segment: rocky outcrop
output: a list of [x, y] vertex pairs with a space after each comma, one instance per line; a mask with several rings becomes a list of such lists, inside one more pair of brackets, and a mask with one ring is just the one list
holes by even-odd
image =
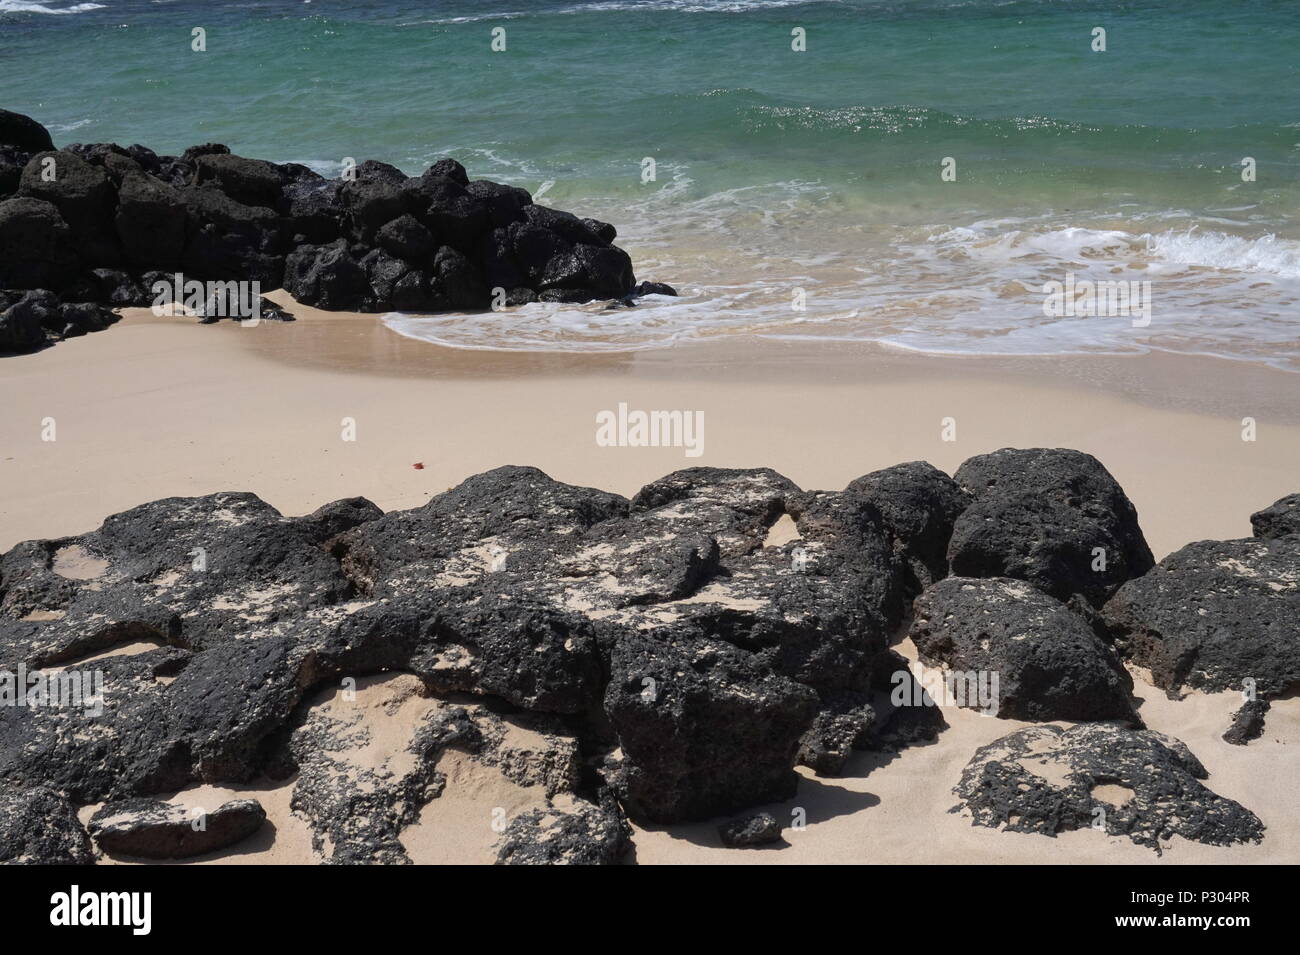
[[[24, 291], [39, 291], [70, 307], [89, 303], [114, 307], [153, 305], [155, 281], [181, 273], [186, 280], [259, 282], [263, 292], [283, 287], [301, 303], [325, 308], [382, 311], [482, 310], [539, 301], [579, 303], [612, 298], [630, 304], [641, 294], [676, 294], [663, 283], [636, 283], [629, 255], [613, 244], [617, 233], [611, 224], [536, 205], [527, 190], [483, 180], [472, 182], [459, 162], [444, 158], [415, 178], [376, 160], [365, 161], [336, 180], [327, 180], [304, 166], [240, 157], [221, 144], [194, 146], [180, 156], [159, 156], [141, 145], [75, 144], [56, 151], [46, 130], [28, 117], [0, 110], [0, 291], [16, 301]], [[76, 322], [42, 326], [39, 338], [25, 325], [16, 332], [0, 317], [0, 351], [30, 350], [90, 328]]]
[[194, 812], [183, 806], [146, 798], [137, 798], [105, 804], [90, 818], [89, 831], [98, 846], [108, 852], [151, 859], [184, 859], [223, 849], [242, 841], [260, 829], [267, 815], [255, 799], [232, 800], [209, 812]]
[[[993, 710], [998, 717], [1034, 721], [1067, 720], [1126, 720], [1140, 723], [1131, 695], [1132, 680], [1113, 650], [1091, 630], [1081, 617], [1056, 600], [1024, 582], [1005, 578], [978, 579], [951, 577], [928, 589], [916, 602], [910, 634], [923, 662], [961, 673], [995, 675], [997, 691]], [[982, 704], [972, 695], [962, 694], [958, 704], [978, 709]]]
[[975, 825], [1054, 836], [1059, 832], [1093, 826], [1110, 835], [1121, 836], [1160, 852], [1162, 843], [1175, 835], [1211, 846], [1260, 841], [1265, 827], [1254, 814], [1234, 801], [1215, 794], [1200, 782], [1209, 774], [1183, 743], [1158, 733], [1102, 723], [1078, 725], [1066, 730], [1052, 725], [1025, 728], [978, 749], [954, 790], [962, 803], [952, 811], [969, 811]]
[[[918, 586], [913, 636], [924, 661], [958, 671], [997, 671], [1000, 715], [1029, 720], [1135, 720], [1128, 678], [1100, 629], [1168, 686], [1239, 684], [1249, 675], [1264, 699], [1295, 683], [1295, 538], [1195, 544], [1121, 587], [1100, 618], [1084, 598], [1077, 567], [1026, 547], [1034, 575], [1061, 568], [1068, 605], [1025, 578], [944, 576], [945, 529], [968, 520], [964, 495], [923, 464], [869, 474], [840, 492], [804, 491], [771, 469], [687, 468], [650, 483], [632, 498], [558, 482], [532, 467], [505, 467], [476, 476], [414, 509], [385, 513], [364, 498], [343, 499], [290, 519], [248, 492], [159, 500], [113, 516], [87, 535], [21, 543], [0, 557], [0, 671], [38, 673], [75, 694], [58, 705], [0, 706], [0, 784], [15, 794], [44, 790], [67, 807], [172, 794], [195, 784], [246, 783], [256, 778], [293, 779], [292, 808], [313, 829], [318, 852], [331, 863], [409, 862], [422, 811], [479, 771], [517, 788], [508, 817], [484, 834], [484, 848], [503, 863], [613, 861], [627, 849], [627, 825], [718, 818], [795, 795], [800, 763], [825, 776], [840, 773], [855, 749], [891, 749], [934, 739], [945, 724], [890, 643]], [[1049, 453], [1058, 484], [1080, 489], [1040, 532], [1051, 543], [1124, 527], [1129, 512], [1091, 460]], [[994, 811], [1020, 800], [1055, 826], [1091, 807], [1072, 783], [1019, 796], [993, 777]], [[1066, 738], [1074, 772], [1116, 752], [1151, 750], [1153, 737], [1112, 726]], [[1125, 831], [1181, 830], [1171, 814], [1139, 804]], [[1223, 806], [1199, 820], [1175, 803], [1170, 809], [1196, 833], [1211, 832]], [[1179, 798], [1205, 809], [1203, 794], [1175, 773]], [[1113, 764], [1148, 788], [1136, 758]]]
[[1260, 698], [1277, 696], [1300, 684], [1300, 537], [1193, 542], [1165, 558], [1149, 574], [1122, 586], [1104, 609], [1104, 617], [1123, 655], [1149, 670], [1154, 683], [1172, 696], [1187, 688], [1209, 691], [1253, 688]]
[[948, 553], [952, 573], [967, 577], [1008, 577], [1025, 580], [1064, 602], [1075, 598], [1092, 607], [1100, 607], [1122, 583], [1149, 571], [1154, 561], [1140, 529], [1135, 508], [1106, 468], [1091, 455], [1068, 449], [1005, 449], [968, 459], [955, 474], [955, 480], [973, 500], [955, 521]]

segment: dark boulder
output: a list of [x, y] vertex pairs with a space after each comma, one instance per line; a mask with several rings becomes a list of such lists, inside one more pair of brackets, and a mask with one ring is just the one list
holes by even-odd
[[879, 510], [896, 555], [906, 569], [909, 596], [914, 596], [948, 574], [947, 552], [954, 523], [969, 503], [969, 497], [952, 478], [926, 462], [917, 461], [893, 466], [857, 478], [846, 487], [845, 493], [864, 497]]
[[345, 212], [343, 222], [348, 234], [353, 240], [364, 243], [372, 243], [378, 230], [385, 224], [397, 218], [407, 211], [407, 202], [403, 185], [379, 176], [373, 176], [345, 182], [339, 187], [339, 195]]
[[0, 202], [0, 288], [23, 289], [58, 289], [72, 280], [78, 269], [78, 259], [71, 230], [53, 203], [27, 197], [15, 197]]
[[359, 264], [365, 272], [369, 286], [369, 294], [362, 304], [362, 311], [377, 311], [386, 307], [392, 300], [397, 285], [410, 269], [410, 264], [390, 254], [382, 248], [374, 248], [360, 260]]
[[598, 246], [578, 244], [568, 251], [550, 259], [540, 277], [540, 287], [543, 291], [554, 288], [587, 290], [595, 298], [617, 298], [629, 293], [634, 283], [632, 263], [626, 252], [613, 246]]
[[300, 303], [328, 308], [356, 308], [370, 293], [369, 277], [364, 267], [353, 257], [346, 241], [340, 239], [328, 245], [318, 246], [300, 246], [285, 259], [284, 288]]
[[[929, 588], [917, 599], [910, 634], [924, 663], [942, 666], [962, 674], [996, 674], [997, 690], [992, 710], [998, 717], [1033, 721], [1068, 720], [1124, 720], [1140, 723], [1131, 696], [1132, 680], [1112, 649], [1099, 639], [1079, 615], [1025, 582], [1006, 578], [977, 579], [950, 577]], [[967, 695], [958, 703], [980, 710], [981, 702]]]
[[426, 178], [445, 178], [466, 186], [470, 184], [466, 170], [461, 163], [452, 158], [444, 158], [439, 160], [427, 169], [423, 175]]
[[1300, 537], [1194, 542], [1171, 554], [1145, 576], [1123, 585], [1102, 611], [1122, 653], [1138, 665], [1149, 668], [1153, 682], [1173, 696], [1186, 687], [1213, 692], [1244, 688], [1250, 680], [1261, 698], [1280, 695], [1300, 684]]
[[1051, 724], [1023, 729], [978, 749], [954, 790], [968, 811], [975, 825], [1055, 836], [1058, 832], [1095, 826], [1111, 836], [1126, 836], [1135, 843], [1161, 852], [1162, 844], [1177, 835], [1195, 842], [1218, 846], [1260, 841], [1265, 827], [1254, 814], [1236, 802], [1213, 793], [1199, 781], [1209, 774], [1183, 743], [1158, 733], [1102, 723], [1079, 725], [1066, 730]]
[[1271, 706], [1269, 700], [1256, 699], [1247, 701], [1234, 713], [1231, 725], [1222, 737], [1227, 742], [1234, 745], [1245, 745], [1261, 736], [1265, 727], [1265, 718]]
[[1280, 499], [1268, 507], [1251, 515], [1250, 519], [1255, 537], [1265, 539], [1288, 537], [1300, 537], [1300, 494], [1291, 494]]
[[[29, 788], [0, 790], [0, 864], [69, 865], [88, 865], [94, 862], [89, 839], [72, 805], [56, 792], [42, 785]], [[0, 110], [0, 124], [5, 117]]]
[[55, 206], [72, 231], [73, 242], [83, 263], [92, 266], [112, 266], [120, 263], [121, 255], [113, 223], [116, 201], [116, 194], [109, 176], [101, 167], [92, 165], [74, 153], [48, 151], [35, 154], [24, 169], [20, 182], [20, 194], [49, 202]]
[[955, 480], [973, 500], [955, 521], [948, 556], [952, 574], [969, 577], [1010, 577], [1027, 581], [1063, 601], [1076, 596], [1093, 607], [1100, 607], [1124, 581], [1143, 575], [1155, 563], [1138, 524], [1136, 510], [1109, 472], [1091, 455], [1067, 449], [1005, 449], [968, 459], [955, 474]]
[[490, 291], [484, 282], [480, 272], [469, 258], [452, 246], [442, 246], [434, 258], [430, 274], [431, 294], [445, 302], [447, 308], [471, 310], [487, 308], [490, 300]]
[[493, 214], [489, 203], [472, 195], [466, 186], [451, 179], [426, 173], [422, 178], [408, 180], [402, 190], [407, 207], [437, 238], [439, 242], [471, 255], [493, 226]]
[[188, 278], [223, 280], [236, 275], [240, 280], [260, 282], [264, 290], [279, 288], [282, 282], [284, 267], [284, 221], [274, 212], [263, 207], [246, 205], [231, 198], [210, 183], [180, 191], [187, 210], [187, 239], [182, 265]]
[[94, 269], [92, 273], [96, 292], [95, 301], [115, 307], [141, 307], [149, 305], [153, 299], [129, 274], [118, 269]]
[[493, 227], [498, 228], [508, 227], [512, 222], [523, 221], [525, 217], [525, 207], [532, 205], [532, 197], [527, 191], [521, 188], [484, 180], [467, 183], [466, 190], [469, 195], [485, 204], [489, 210]]
[[679, 294], [674, 287], [665, 283], [649, 282], [643, 281], [635, 285], [631, 293], [635, 297], [639, 297], [653, 294], [675, 297]]
[[212, 184], [232, 199], [245, 205], [262, 207], [279, 211], [283, 202], [282, 191], [285, 180], [283, 171], [273, 163], [227, 154], [211, 154], [196, 158], [194, 185]]
[[180, 264], [186, 236], [186, 207], [180, 191], [153, 176], [134, 174], [123, 177], [118, 194], [118, 204], [114, 222], [117, 235], [121, 243], [126, 261], [131, 265], [156, 269], [174, 268]]
[[706, 818], [765, 802], [789, 799], [795, 792], [798, 778], [792, 769], [801, 738], [818, 711], [818, 698], [810, 688], [766, 671], [747, 654], [718, 640], [666, 643], [627, 632], [610, 651], [610, 677], [604, 703], [605, 712], [618, 735], [624, 759], [605, 773], [632, 817], [658, 822]]
[[180, 859], [193, 857], [226, 848], [246, 839], [262, 827], [267, 814], [255, 799], [232, 800], [210, 812], [194, 813], [182, 806], [146, 798], [134, 798], [105, 804], [90, 819], [89, 830], [97, 845], [107, 852], [151, 859]]
[[409, 214], [404, 214], [381, 227], [376, 234], [376, 242], [389, 253], [410, 263], [421, 263], [431, 258], [438, 247], [433, 234], [415, 218]]
[[602, 228], [608, 224], [592, 219], [585, 220], [573, 214], [542, 205], [530, 204], [523, 209], [526, 222], [531, 225], [557, 234], [567, 242], [574, 245], [583, 244], [600, 247], [609, 244], [601, 235]]
[[[53, 298], [52, 294], [44, 291], [23, 292], [0, 292], [0, 352], [24, 352], [34, 350], [47, 344], [46, 325], [51, 315], [59, 317], [58, 305], [51, 308], [48, 300]], [[64, 324], [60, 321], [57, 327], [49, 329], [56, 332], [61, 331]]]
[[568, 254], [572, 248], [572, 244], [550, 230], [524, 222], [511, 224], [508, 229], [510, 248], [515, 261], [530, 285], [537, 287], [550, 262], [554, 258]]
[[282, 192], [285, 205], [286, 228], [293, 236], [300, 236], [306, 243], [323, 244], [339, 239], [344, 207], [341, 191], [344, 184], [340, 180], [301, 179], [287, 184]]
[[44, 126], [26, 115], [0, 109], [0, 145], [12, 147], [30, 153], [53, 150], [54, 146], [48, 131]]
[[742, 848], [769, 844], [781, 841], [783, 828], [779, 822], [771, 813], [759, 812], [733, 820], [718, 827], [719, 836], [725, 847]]

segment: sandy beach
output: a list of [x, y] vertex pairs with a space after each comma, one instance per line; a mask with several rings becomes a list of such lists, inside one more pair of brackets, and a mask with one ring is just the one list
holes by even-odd
[[[1192, 540], [1249, 536], [1248, 516], [1300, 484], [1300, 376], [1230, 361], [1155, 354], [1124, 358], [960, 359], [867, 349], [753, 341], [596, 357], [451, 351], [401, 337], [371, 315], [323, 313], [276, 296], [299, 317], [295, 323], [205, 327], [132, 309], [116, 328], [0, 364], [4, 498], [0, 502], [0, 546], [88, 531], [114, 512], [161, 497], [251, 490], [288, 515], [303, 514], [333, 499], [362, 494], [386, 510], [415, 506], [471, 475], [504, 464], [532, 464], [559, 480], [629, 494], [656, 477], [685, 466], [773, 467], [805, 488], [837, 489], [872, 469], [921, 458], [951, 473], [965, 458], [1005, 446], [1073, 447], [1097, 455], [1132, 498], [1156, 559]], [[935, 742], [889, 757], [859, 753], [841, 778], [818, 778], [806, 769], [796, 798], [770, 808], [779, 816], [806, 808], [808, 825], [775, 847], [745, 852], [722, 849], [713, 823], [637, 829], [635, 857], [639, 863], [853, 862], [1290, 863], [1300, 862], [1300, 833], [1293, 824], [1294, 780], [1300, 778], [1300, 699], [1275, 701], [1264, 738], [1242, 748], [1220, 740], [1237, 695], [1193, 695], [1176, 703], [1134, 674], [1147, 725], [1184, 740], [1211, 773], [1206, 785], [1252, 809], [1268, 828], [1262, 844], [1217, 848], [1177, 840], [1163, 855], [1089, 830], [1051, 838], [981, 829], [949, 810], [959, 772], [976, 748], [1024, 724], [945, 709], [948, 727]], [[599, 447], [594, 439], [597, 413], [624, 402], [631, 408], [703, 411], [703, 454], [688, 458], [681, 448]], [[417, 861], [489, 861], [491, 833], [472, 802], [445, 805], [407, 835], [410, 854]], [[282, 783], [259, 788], [277, 836], [214, 861], [308, 861], [307, 829], [288, 815], [288, 789]], [[461, 765], [453, 768], [496, 806], [503, 782]], [[456, 853], [430, 830], [436, 818], [455, 832]], [[1256, 441], [1242, 441], [1243, 417], [1255, 420]], [[180, 802], [217, 798], [206, 789], [174, 797]], [[347, 419], [354, 422], [356, 441], [343, 440]]]
[[[1300, 376], [1231, 360], [1153, 354], [1120, 358], [956, 358], [856, 347], [747, 340], [605, 356], [526, 354], [444, 349], [394, 334], [373, 315], [330, 313], [295, 305], [296, 322], [206, 326], [133, 308], [109, 333], [82, 337], [36, 354], [5, 358], [0, 393], [9, 412], [0, 424], [5, 497], [0, 503], [0, 544], [86, 532], [109, 514], [161, 497], [250, 489], [286, 514], [302, 514], [339, 497], [364, 495], [386, 510], [413, 507], [473, 474], [505, 464], [531, 464], [560, 480], [626, 494], [675, 469], [694, 466], [775, 468], [806, 489], [836, 489], [874, 469], [919, 458], [951, 473], [967, 458], [1002, 447], [1071, 447], [1100, 458], [1134, 502], [1156, 559], [1194, 539], [1249, 536], [1248, 514], [1295, 490], [1300, 469]], [[682, 448], [600, 447], [596, 442], [596, 415], [623, 402], [631, 409], [703, 411], [703, 455], [688, 458]], [[56, 441], [42, 441], [45, 418], [54, 418]], [[1255, 421], [1255, 441], [1241, 439], [1247, 416]], [[343, 440], [346, 418], [355, 422], [355, 440]], [[944, 440], [947, 418], [954, 419], [955, 441]]]

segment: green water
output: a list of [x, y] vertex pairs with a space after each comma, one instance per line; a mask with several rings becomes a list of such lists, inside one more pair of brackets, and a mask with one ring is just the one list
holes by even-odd
[[[865, 337], [936, 350], [1204, 350], [1291, 366], [1295, 361], [1300, 278], [1300, 6], [1287, 0], [1191, 0], [1145, 3], [1042, 0], [751, 2], [501, 0], [424, 3], [272, 0], [227, 4], [103, 0], [102, 4], [0, 0], [0, 84], [4, 104], [50, 124], [57, 141], [142, 142], [164, 152], [215, 139], [242, 153], [336, 170], [344, 157], [385, 159], [414, 173], [440, 155], [456, 155], [474, 174], [522, 184], [554, 204], [615, 221], [643, 276], [682, 283], [692, 295], [658, 317], [672, 337], [731, 332]], [[1068, 269], [1156, 279], [1165, 319], [1144, 331], [1043, 321], [1037, 284]], [[535, 341], [516, 328], [525, 347], [592, 339], [583, 319], [546, 314]], [[608, 345], [659, 341], [632, 318], [597, 335]], [[428, 337], [482, 345], [500, 330], [457, 323]], [[813, 290], [811, 313], [791, 318], [784, 302], [794, 284]], [[207, 51], [191, 50], [192, 28], [206, 29]], [[806, 51], [791, 50], [794, 29], [806, 30]], [[1106, 29], [1106, 51], [1092, 50], [1095, 27]], [[1241, 178], [1244, 157], [1255, 161], [1255, 181]], [[955, 181], [940, 178], [945, 157], [955, 162]], [[505, 51], [491, 49], [496, 29], [504, 29]]]

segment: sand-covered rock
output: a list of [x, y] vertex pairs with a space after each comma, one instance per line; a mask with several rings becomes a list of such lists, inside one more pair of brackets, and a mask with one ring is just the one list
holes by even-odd
[[1211, 691], [1252, 687], [1261, 698], [1279, 695], [1300, 684], [1300, 537], [1193, 542], [1165, 558], [1150, 573], [1121, 587], [1104, 609], [1104, 616], [1124, 655], [1150, 670], [1154, 683], [1173, 695], [1187, 688]]
[[89, 837], [79, 821], [72, 804], [53, 790], [42, 786], [20, 789], [6, 789], [0, 792], [0, 864], [83, 865], [92, 863], [93, 857]]
[[[963, 673], [996, 674], [997, 690], [994, 711], [998, 717], [1034, 721], [1065, 720], [1139, 720], [1131, 697], [1132, 679], [1113, 650], [1090, 629], [1083, 619], [1060, 602], [1024, 582], [1007, 578], [982, 579], [950, 577], [929, 588], [916, 600], [910, 634], [923, 662]], [[959, 704], [978, 709], [982, 702], [965, 693]]]
[[207, 812], [195, 813], [182, 806], [146, 798], [137, 798], [105, 804], [91, 817], [88, 828], [96, 844], [104, 851], [152, 859], [183, 859], [226, 848], [243, 840], [259, 830], [267, 817], [265, 811], [255, 799], [231, 800]]
[[350, 595], [353, 587], [332, 557], [321, 551], [312, 535], [251, 493], [225, 492], [198, 498], [171, 498], [152, 502], [109, 517], [98, 530], [78, 537], [22, 543], [0, 558], [4, 587], [0, 602], [0, 661], [24, 661], [32, 666], [56, 664], [133, 639], [151, 639], [190, 649], [204, 649], [236, 638], [262, 624], [290, 618], [308, 609], [338, 603]]
[[1123, 582], [1146, 573], [1154, 560], [1139, 526], [1135, 508], [1106, 468], [1091, 455], [1068, 449], [1006, 449], [968, 459], [955, 474], [955, 480], [973, 499], [956, 520], [948, 552], [952, 574], [969, 577], [1010, 577], [1027, 581], [1065, 602], [1076, 596], [1093, 607], [1100, 607]]
[[[69, 705], [0, 707], [0, 782], [18, 791], [47, 785], [77, 805], [173, 793], [195, 784], [241, 783], [296, 774], [292, 805], [316, 833], [318, 853], [335, 862], [406, 862], [465, 793], [500, 785], [504, 820], [474, 819], [475, 838], [508, 861], [606, 859], [624, 844], [610, 825], [619, 812], [653, 824], [706, 819], [790, 797], [799, 785], [796, 763], [834, 776], [858, 748], [892, 749], [934, 738], [945, 723], [890, 645], [911, 588], [944, 569], [936, 557], [947, 517], [961, 500], [936, 472], [912, 464], [843, 492], [805, 491], [771, 470], [686, 469], [653, 482], [632, 498], [557, 482], [534, 468], [508, 467], [475, 476], [419, 507], [385, 514], [362, 497], [333, 502], [304, 517], [287, 518], [252, 494], [230, 493], [156, 501], [113, 516], [91, 534], [19, 544], [0, 557], [0, 668], [25, 670], [87, 691]], [[914, 635], [923, 660], [957, 670], [998, 671], [1002, 714], [1025, 719], [1134, 719], [1128, 678], [1089, 620], [1020, 579], [950, 577], [931, 584], [918, 601]], [[1159, 675], [1240, 680], [1243, 653], [1265, 697], [1291, 683], [1295, 540], [1230, 541], [1233, 559], [1183, 566], [1174, 558], [1124, 588], [1105, 610], [1123, 648]], [[366, 686], [376, 673], [406, 688], [367, 705]], [[1205, 645], [1186, 607], [1235, 637]], [[1163, 664], [1191, 646], [1198, 666], [1186, 673]], [[921, 485], [914, 495], [901, 485], [910, 473]], [[1082, 483], [1097, 477], [1084, 460]]]
[[611, 796], [597, 803], [580, 799], [564, 801], [548, 808], [531, 810], [511, 821], [502, 836], [497, 861], [498, 865], [617, 865], [630, 847], [630, 830], [616, 801]]
[[1254, 814], [1234, 801], [1215, 794], [1200, 782], [1209, 774], [1183, 743], [1161, 734], [1098, 722], [1065, 729], [1052, 725], [1025, 728], [978, 749], [954, 790], [962, 803], [952, 811], [968, 810], [976, 825], [1053, 835], [1063, 831], [1092, 827], [1157, 850], [1175, 836], [1212, 845], [1259, 841], [1265, 828]]

